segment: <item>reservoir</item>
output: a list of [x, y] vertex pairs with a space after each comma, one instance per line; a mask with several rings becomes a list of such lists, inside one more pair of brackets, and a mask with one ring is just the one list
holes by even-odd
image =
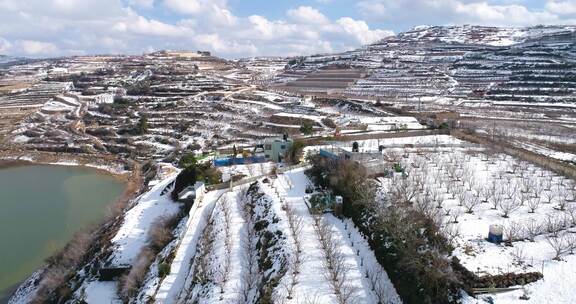
[[8, 296], [18, 285], [43, 264], [44, 260], [65, 246], [74, 233], [103, 219], [107, 211], [107, 206], [112, 204], [123, 192], [125, 184], [113, 177], [91, 169], [78, 167], [39, 165], [0, 168], [0, 303], [6, 302]]

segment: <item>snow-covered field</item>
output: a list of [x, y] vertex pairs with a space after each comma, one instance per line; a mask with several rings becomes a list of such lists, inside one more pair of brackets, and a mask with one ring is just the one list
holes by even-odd
[[[415, 208], [429, 214], [442, 224], [446, 235], [456, 248], [453, 255], [459, 258], [466, 268], [480, 276], [513, 273], [542, 272], [545, 279], [524, 286], [522, 290], [480, 297], [480, 299], [492, 298], [495, 303], [516, 303], [522, 295], [529, 297], [528, 303], [574, 303], [576, 295], [568, 285], [576, 283], [576, 258], [572, 255], [576, 250], [576, 182], [540, 167], [514, 158], [508, 155], [489, 153], [478, 148], [474, 149], [453, 147], [448, 150], [418, 154], [412, 149], [395, 148], [397, 153], [405, 156], [396, 158], [404, 169], [408, 177], [403, 179], [398, 173], [391, 178], [380, 178], [382, 191], [390, 191], [403, 187], [412, 198]], [[503, 226], [505, 243], [497, 245], [486, 241], [491, 224]]]
[[[308, 209], [305, 190], [309, 182], [302, 167], [279, 175], [275, 178], [262, 179], [254, 184], [235, 187], [232, 191], [226, 190], [208, 192], [202, 201], [191, 210], [187, 227], [180, 240], [169, 273], [163, 280], [155, 296], [156, 303], [257, 303], [266, 297], [278, 303], [402, 303], [386, 273], [377, 262], [366, 241], [350, 221], [343, 221], [331, 215], [312, 215]], [[258, 172], [238, 165], [235, 170], [246, 169], [247, 176], [258, 176]]]
[[180, 205], [173, 202], [168, 194], [162, 194], [162, 191], [175, 180], [175, 174], [154, 186], [151, 190], [138, 199], [137, 203], [127, 213], [124, 218], [124, 222], [114, 238], [111, 240], [114, 247], [114, 253], [112, 257], [112, 264], [116, 266], [132, 265], [137, 256], [148, 241], [148, 230], [152, 223], [162, 216], [167, 217], [174, 215], [180, 210]]

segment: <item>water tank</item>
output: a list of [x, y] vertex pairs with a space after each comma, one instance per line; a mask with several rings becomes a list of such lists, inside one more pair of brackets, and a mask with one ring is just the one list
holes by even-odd
[[489, 226], [489, 228], [488, 241], [492, 243], [498, 244], [502, 242], [503, 240], [503, 226], [498, 224], [494, 224]]

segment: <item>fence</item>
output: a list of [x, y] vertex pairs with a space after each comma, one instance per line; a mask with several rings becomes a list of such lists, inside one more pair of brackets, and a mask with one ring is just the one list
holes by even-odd
[[[262, 178], [269, 177], [273, 174], [268, 172], [268, 174], [264, 174], [257, 176], [252, 177], [244, 178], [238, 181], [230, 181], [218, 184], [207, 186], [208, 191], [227, 189], [226, 188], [234, 187], [255, 182]], [[295, 169], [309, 167], [310, 165], [306, 163], [302, 163], [296, 165], [281, 167], [276, 170], [276, 173], [281, 174]]]

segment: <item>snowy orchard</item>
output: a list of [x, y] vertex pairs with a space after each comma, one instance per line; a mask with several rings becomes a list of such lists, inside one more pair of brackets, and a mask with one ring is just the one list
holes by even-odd
[[[493, 152], [480, 147], [459, 147], [441, 148], [435, 147], [422, 149], [406, 148], [395, 148], [385, 152], [385, 158], [391, 163], [399, 162], [406, 175], [396, 173], [391, 177], [379, 178], [381, 195], [398, 195], [402, 200], [411, 202], [413, 206], [437, 221], [446, 236], [456, 248], [453, 254], [459, 258], [464, 266], [478, 275], [528, 272], [535, 271], [548, 273], [547, 269], [554, 266], [562, 260], [567, 260], [573, 268], [575, 260], [570, 256], [576, 251], [576, 182], [534, 164], [519, 160], [508, 155]], [[489, 226], [495, 224], [502, 225], [504, 229], [504, 244], [498, 245], [487, 242]]]

